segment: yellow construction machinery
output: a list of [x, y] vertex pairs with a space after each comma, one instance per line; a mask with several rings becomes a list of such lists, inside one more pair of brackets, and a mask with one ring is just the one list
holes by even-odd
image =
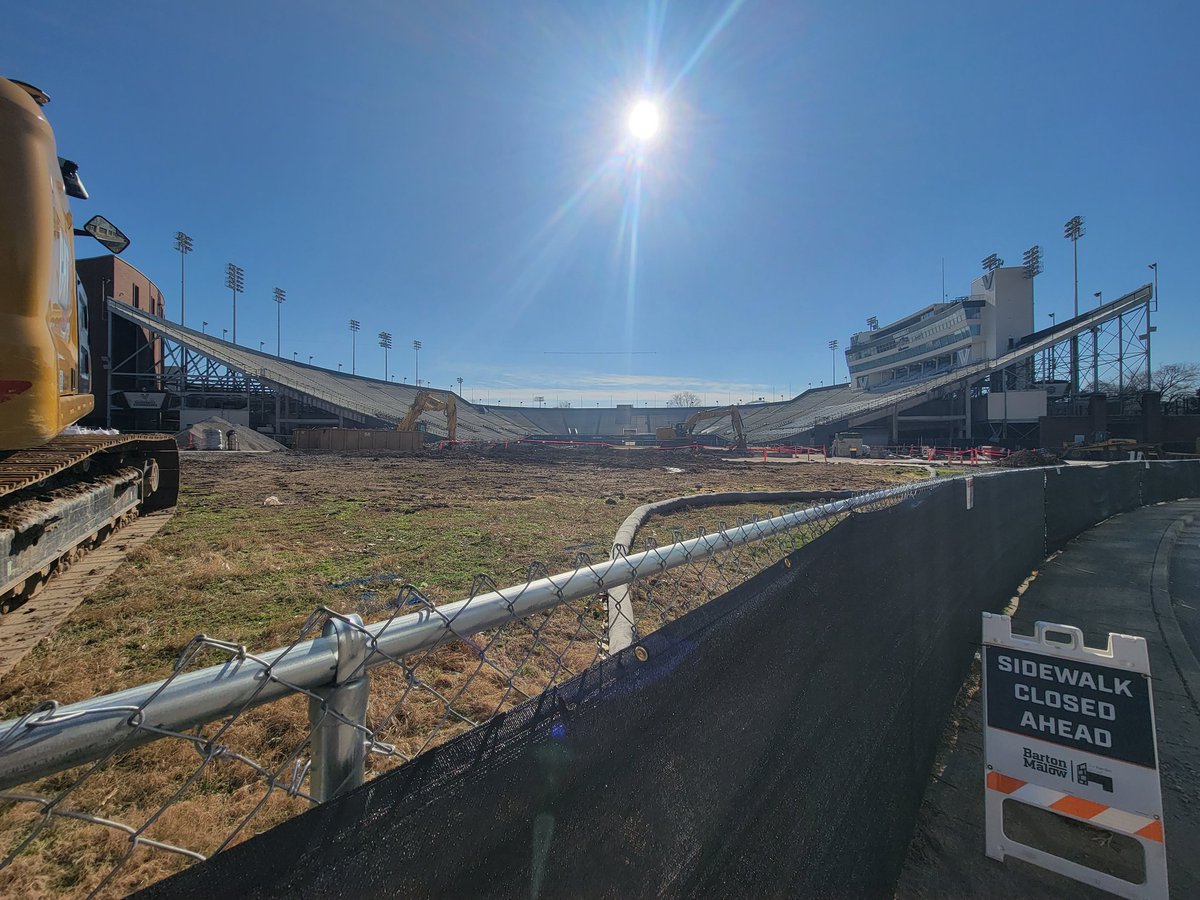
[[404, 432], [417, 430], [417, 424], [420, 417], [423, 413], [431, 411], [436, 412], [441, 411], [445, 413], [447, 424], [447, 436], [450, 441], [456, 440], [457, 422], [457, 403], [455, 395], [450, 393], [439, 394], [420, 390], [405, 417], [397, 426], [396, 430]]
[[690, 438], [694, 432], [697, 424], [704, 421], [729, 417], [736, 436], [734, 447], [743, 450], [747, 447], [740, 411], [736, 405], [724, 407], [702, 410], [692, 415], [684, 423], [656, 428], [656, 437], [660, 442], [673, 441]]
[[0, 78], [0, 497], [0, 609], [8, 609], [31, 597], [53, 573], [121, 524], [142, 512], [174, 507], [178, 490], [178, 452], [170, 435], [63, 434], [93, 408], [86, 298], [75, 274], [74, 236], [91, 235], [116, 254], [130, 243], [118, 229], [99, 215], [75, 230], [68, 197], [87, 198], [75, 164], [58, 156], [53, 132], [42, 110], [50, 98], [32, 85]]

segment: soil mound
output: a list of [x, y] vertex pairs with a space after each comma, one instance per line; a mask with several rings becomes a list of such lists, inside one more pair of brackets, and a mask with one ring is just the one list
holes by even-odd
[[1042, 467], [1060, 465], [1061, 461], [1057, 455], [1045, 450], [1033, 450], [1025, 449], [1012, 454], [999, 461], [997, 465], [1001, 467], [1014, 468]]

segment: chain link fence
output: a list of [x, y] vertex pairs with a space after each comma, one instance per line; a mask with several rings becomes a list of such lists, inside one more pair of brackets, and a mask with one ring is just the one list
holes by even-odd
[[[637, 552], [617, 546], [609, 560], [580, 554], [572, 571], [552, 574], [535, 563], [523, 584], [502, 588], [480, 575], [465, 599], [439, 606], [410, 584], [386, 601], [346, 614], [323, 608], [311, 614], [290, 644], [264, 653], [200, 634], [182, 650], [170, 676], [159, 682], [65, 706], [49, 700], [0, 725], [0, 892], [121, 895], [212, 855], [408, 760], [574, 676], [618, 649], [742, 583], [855, 512], [893, 504], [920, 487], [904, 486], [767, 517], [739, 517], [733, 526], [696, 527], [697, 514], [684, 511], [643, 530], [645, 548]], [[618, 605], [609, 596], [620, 588], [624, 599]], [[611, 648], [611, 634], [626, 636]]]

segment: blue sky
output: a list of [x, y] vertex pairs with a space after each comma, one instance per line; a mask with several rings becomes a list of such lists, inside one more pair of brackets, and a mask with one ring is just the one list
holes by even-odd
[[[212, 2], [188, 4], [134, 1], [121, 4], [9, 4], [0, 41], [5, 73], [48, 91], [61, 154], [76, 160], [93, 199], [76, 207], [77, 216], [103, 212], [134, 239], [125, 256], [165, 290], [169, 317], [178, 318], [179, 261], [172, 235], [181, 228], [196, 241], [188, 262], [187, 324], [219, 333], [232, 317], [223, 266], [231, 260], [246, 270], [237, 326], [241, 343], [275, 345], [274, 286], [284, 287], [283, 351], [331, 368], [350, 363], [349, 317], [359, 318], [358, 370], [382, 377], [377, 331], [394, 334], [391, 372], [413, 381], [412, 338], [423, 340], [420, 378], [442, 388], [464, 377], [468, 398], [665, 401], [673, 390], [690, 389], [715, 402], [799, 391], [832, 379], [829, 339], [847, 340], [871, 315], [887, 321], [940, 298], [944, 258], [947, 295], [963, 294], [991, 251], [1016, 264], [1033, 243], [1042, 245], [1046, 271], [1035, 284], [1039, 326], [1072, 307], [1071, 249], [1061, 224], [1083, 214], [1089, 231], [1080, 243], [1080, 298], [1114, 298], [1149, 280], [1148, 262], [1160, 262], [1157, 362], [1200, 360], [1188, 268], [1200, 243], [1198, 4], [1190, 3], [772, 2], [576, 3]], [[640, 154], [630, 150], [625, 119], [642, 93], [661, 97], [663, 127]]]

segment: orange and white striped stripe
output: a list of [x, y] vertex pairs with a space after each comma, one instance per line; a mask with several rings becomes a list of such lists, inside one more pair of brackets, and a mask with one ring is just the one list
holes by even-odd
[[986, 777], [987, 788], [1033, 806], [1044, 808], [1115, 831], [1149, 840], [1160, 842], [1164, 840], [1161, 820], [1132, 813], [1086, 799], [1020, 780], [991, 770]]

